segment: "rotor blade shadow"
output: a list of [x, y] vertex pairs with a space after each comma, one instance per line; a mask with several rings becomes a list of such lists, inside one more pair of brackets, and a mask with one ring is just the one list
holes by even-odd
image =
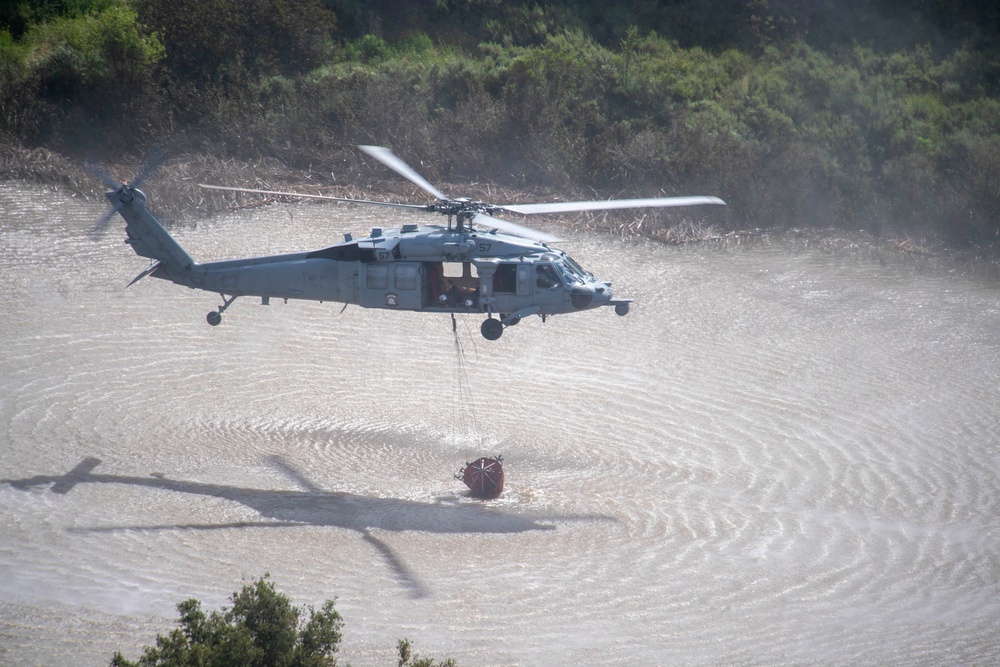
[[222, 530], [252, 528], [285, 528], [300, 527], [304, 524], [292, 522], [265, 522], [243, 521], [215, 524], [195, 523], [185, 524], [143, 525], [129, 525], [82, 527], [70, 527], [65, 530], [71, 533], [105, 533], [128, 532], [153, 532], [183, 530]]
[[375, 537], [370, 531], [364, 531], [362, 535], [363, 539], [377, 550], [387, 563], [390, 568], [396, 575], [403, 587], [407, 589], [412, 599], [420, 599], [429, 597], [429, 591], [389, 545]]
[[267, 458], [267, 462], [273, 467], [283, 473], [290, 479], [300, 486], [304, 490], [315, 493], [323, 493], [323, 490], [298, 470], [291, 465], [282, 457], [277, 455], [274, 455]]
[[389, 531], [417, 531], [446, 534], [463, 533], [517, 533], [535, 530], [552, 530], [556, 526], [538, 521], [557, 521], [558, 517], [523, 517], [472, 504], [449, 504], [367, 496], [341, 492], [320, 490], [284, 462], [279, 467], [287, 472], [291, 471], [294, 479], [312, 486], [307, 490], [262, 489], [173, 479], [159, 474], [147, 477], [96, 473], [92, 472], [100, 463], [100, 459], [86, 458], [66, 475], [38, 475], [29, 478], [0, 480], [0, 482], [22, 490], [46, 486], [56, 493], [65, 494], [78, 484], [118, 484], [226, 499], [249, 507], [265, 518], [293, 523], [344, 528], [361, 532], [369, 529]]
[[[262, 522], [244, 521], [218, 524], [178, 524], [156, 525], [129, 525], [67, 528], [67, 532], [79, 534], [133, 532], [169, 532], [183, 530], [222, 530], [256, 528], [301, 528], [304, 524], [296, 522], [284, 521]], [[404, 588], [408, 590], [410, 598], [421, 599], [431, 596], [427, 588], [388, 544], [380, 540], [366, 530], [362, 532], [362, 538], [376, 549]]]
[[190, 494], [224, 499], [239, 503], [256, 511], [264, 520], [218, 524], [188, 524], [73, 528], [72, 532], [91, 532], [240, 529], [262, 527], [272, 528], [309, 526], [334, 527], [356, 531], [377, 550], [412, 597], [418, 598], [430, 595], [425, 587], [388, 544], [373, 535], [373, 531], [401, 532], [416, 531], [444, 534], [504, 534], [556, 529], [552, 521], [615, 520], [604, 516], [544, 516], [525, 517], [503, 512], [477, 504], [436, 501], [430, 502], [364, 496], [342, 492], [323, 491], [280, 457], [271, 457], [269, 461], [307, 491], [263, 489], [171, 479], [159, 473], [147, 477], [94, 473], [101, 460], [89, 456], [64, 475], [40, 475], [19, 479], [3, 479], [0, 483], [25, 491], [45, 487], [63, 496], [80, 484], [119, 484], [170, 492]]

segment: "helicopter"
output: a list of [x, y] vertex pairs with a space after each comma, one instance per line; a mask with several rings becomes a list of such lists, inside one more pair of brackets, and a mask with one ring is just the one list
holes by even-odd
[[628, 314], [632, 300], [613, 297], [610, 282], [596, 278], [554, 245], [557, 237], [494, 216], [507, 212], [524, 215], [597, 210], [725, 204], [718, 196], [695, 196], [502, 205], [445, 195], [389, 149], [377, 146], [359, 146], [360, 150], [436, 198], [429, 204], [397, 203], [299, 193], [199, 184], [208, 189], [387, 207], [446, 215], [448, 224], [404, 224], [394, 229], [374, 228], [361, 239], [346, 233], [343, 241], [321, 249], [286, 254], [197, 263], [147, 209], [147, 197], [138, 187], [166, 157], [160, 150], [151, 155], [135, 180], [118, 182], [92, 163], [85, 166], [111, 189], [104, 194], [113, 206], [94, 229], [103, 228], [116, 212], [126, 221], [126, 241], [138, 255], [151, 259], [151, 264], [129, 283], [128, 287], [148, 276], [219, 294], [223, 303], [206, 315], [207, 324], [219, 326], [224, 312], [240, 297], [258, 297], [265, 306], [271, 298], [328, 301], [383, 309], [455, 314], [485, 314], [480, 333], [488, 340], [499, 340], [504, 330], [531, 315], [546, 317], [609, 306], [621, 317]]

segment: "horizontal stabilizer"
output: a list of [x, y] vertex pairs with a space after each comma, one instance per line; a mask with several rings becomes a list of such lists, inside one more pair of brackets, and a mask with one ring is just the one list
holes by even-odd
[[126, 288], [130, 287], [137, 282], [156, 271], [161, 265], [161, 261], [155, 261], [146, 269], [137, 275], [126, 287]]

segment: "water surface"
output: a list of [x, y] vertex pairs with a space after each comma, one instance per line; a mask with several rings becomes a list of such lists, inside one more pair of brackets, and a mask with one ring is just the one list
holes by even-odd
[[[104, 207], [24, 184], [0, 184], [0, 516], [0, 664], [106, 664], [117, 648], [133, 659], [176, 621], [175, 603], [192, 596], [217, 609], [244, 583], [267, 572], [296, 605], [317, 605], [334, 596], [346, 622], [341, 658], [355, 666], [395, 664], [395, 640], [409, 637], [420, 655], [455, 658], [461, 665], [714, 664], [994, 664], [1000, 660], [1000, 341], [1000, 289], [946, 272], [920, 272], [781, 246], [667, 248], [569, 232], [562, 248], [637, 304], [626, 319], [605, 311], [527, 320], [492, 344], [480, 338], [478, 317], [459, 317], [456, 338], [448, 316], [376, 311], [330, 304], [239, 299], [216, 329], [203, 321], [219, 297], [151, 279], [123, 288], [147, 264], [124, 245], [121, 223], [96, 242], [87, 233]], [[174, 227], [177, 238], [198, 261], [324, 247], [353, 232], [406, 222], [399, 213], [320, 205], [278, 205]], [[496, 502], [473, 501], [452, 475], [466, 460], [503, 452], [507, 489]]]

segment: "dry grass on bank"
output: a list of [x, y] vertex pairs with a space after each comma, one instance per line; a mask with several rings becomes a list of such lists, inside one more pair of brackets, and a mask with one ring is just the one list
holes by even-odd
[[[937, 240], [886, 236], [878, 238], [868, 233], [829, 229], [723, 229], [728, 220], [722, 207], [696, 209], [656, 209], [523, 217], [515, 222], [531, 226], [540, 224], [605, 233], [624, 239], [641, 238], [668, 245], [711, 243], [727, 248], [752, 247], [756, 244], [779, 241], [793, 249], [829, 253], [878, 263], [905, 263], [922, 270], [961, 266], [963, 271], [1000, 283], [1000, 258], [987, 251], [953, 251]], [[142, 186], [152, 202], [154, 210], [168, 220], [181, 223], [215, 213], [265, 205], [282, 198], [268, 195], [214, 191], [197, 186], [204, 183], [256, 189], [289, 191], [337, 197], [428, 204], [431, 196], [403, 179], [368, 168], [358, 175], [371, 180], [369, 186], [335, 183], [329, 175], [288, 167], [276, 159], [262, 159], [254, 162], [220, 158], [202, 153], [169, 157]], [[76, 161], [44, 148], [27, 149], [14, 143], [0, 143], [0, 180], [21, 180], [65, 189], [74, 194], [98, 200], [103, 198], [104, 185], [85, 169], [83, 161]], [[541, 189], [515, 190], [488, 183], [435, 184], [445, 193], [501, 204], [586, 199], [585, 193], [564, 193]], [[101, 166], [115, 178], [129, 179], [142, 169], [143, 157], [129, 161]]]

